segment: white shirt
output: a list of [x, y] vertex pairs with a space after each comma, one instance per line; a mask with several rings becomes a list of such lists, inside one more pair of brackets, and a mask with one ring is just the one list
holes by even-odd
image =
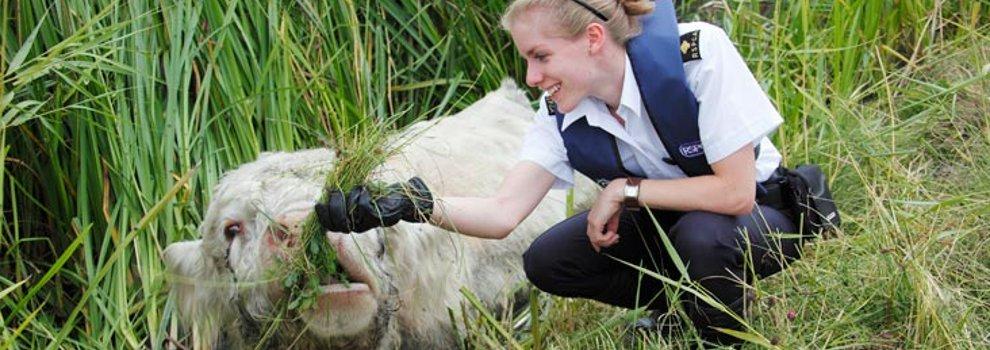
[[[709, 23], [693, 22], [678, 24], [680, 34], [699, 30], [699, 46], [701, 58], [684, 63], [686, 79], [699, 104], [698, 118], [700, 138], [709, 164], [718, 162], [746, 145], [760, 145], [760, 152], [756, 161], [757, 181], [766, 180], [780, 163], [782, 157], [767, 136], [782, 123], [782, 119], [723, 30]], [[669, 156], [647, 114], [627, 55], [620, 105], [616, 113], [626, 122], [624, 127], [612, 117], [603, 101], [593, 97], [586, 97], [569, 113], [565, 114], [561, 131], [580, 118], [587, 118], [588, 125], [600, 128], [615, 137], [623, 165], [626, 169], [653, 179], [670, 179], [687, 177], [681, 169], [662, 160]], [[545, 99], [541, 97], [540, 107], [525, 137], [519, 159], [535, 162], [557, 177], [553, 188], [566, 188], [574, 185], [574, 170], [569, 163], [565, 147], [554, 117], [549, 114]]]

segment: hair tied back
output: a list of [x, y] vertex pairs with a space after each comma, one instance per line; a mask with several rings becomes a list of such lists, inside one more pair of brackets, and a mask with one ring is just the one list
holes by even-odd
[[[622, 7], [627, 16], [632, 17], [638, 16], [650, 13], [653, 9], [654, 6], [653, 1], [647, 0], [617, 0], [618, 4]], [[674, 1], [672, 0], [656, 0], [659, 1]]]

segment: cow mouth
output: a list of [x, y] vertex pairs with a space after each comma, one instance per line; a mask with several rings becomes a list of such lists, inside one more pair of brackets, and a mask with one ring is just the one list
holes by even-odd
[[338, 274], [324, 280], [319, 287], [315, 308], [303, 313], [303, 318], [308, 324], [309, 329], [322, 338], [354, 337], [367, 332], [374, 327], [374, 323], [380, 307], [377, 298], [377, 280], [373, 278], [371, 270], [364, 266], [364, 260], [343, 249], [337, 249], [338, 254], [337, 258]]
[[338, 241], [336, 245], [337, 256], [336, 261], [339, 269], [339, 274], [333, 275], [325, 279], [320, 286], [321, 294], [325, 297], [347, 297], [351, 296], [356, 297], [361, 295], [375, 292], [376, 286], [369, 270], [364, 265], [364, 260], [359, 256], [355, 257], [353, 253], [345, 248], [341, 241]]
[[365, 281], [359, 280], [353, 277], [352, 275], [345, 272], [344, 281], [333, 277], [327, 279], [324, 283], [320, 285], [321, 294], [329, 296], [330, 295], [336, 295], [343, 296], [349, 294], [354, 294], [371, 293], [371, 286]]

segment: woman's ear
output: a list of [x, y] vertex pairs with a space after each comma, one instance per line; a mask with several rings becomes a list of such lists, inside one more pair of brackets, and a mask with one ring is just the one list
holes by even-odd
[[594, 22], [587, 25], [585, 31], [585, 38], [588, 43], [588, 54], [595, 54], [602, 51], [608, 38], [606, 28], [600, 23]]

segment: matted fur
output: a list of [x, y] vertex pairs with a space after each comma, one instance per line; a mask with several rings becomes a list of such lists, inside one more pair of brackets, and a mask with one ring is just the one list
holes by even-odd
[[[352, 277], [367, 282], [369, 293], [355, 293], [333, 299], [334, 305], [317, 307], [284, 324], [265, 340], [268, 347], [323, 348], [332, 347], [365, 348], [452, 348], [456, 340], [448, 309], [459, 315], [463, 299], [459, 288], [467, 288], [491, 308], [506, 302], [525, 279], [521, 266], [521, 254], [535, 237], [565, 217], [565, 192], [552, 190], [539, 206], [506, 240], [484, 240], [456, 234], [429, 225], [404, 223], [359, 234], [326, 233], [340, 255], [339, 262]], [[298, 234], [298, 224], [311, 210], [322, 189], [324, 177], [333, 167], [334, 155], [329, 149], [319, 149], [288, 153], [265, 153], [258, 159], [226, 174], [218, 185], [199, 229], [203, 239], [170, 244], [163, 254], [170, 274], [173, 296], [184, 328], [192, 330], [190, 343], [199, 348], [240, 348], [254, 346], [263, 337], [265, 321], [274, 316], [274, 305], [282, 293], [272, 267], [286, 237]], [[516, 163], [521, 140], [533, 113], [522, 92], [509, 82], [457, 115], [412, 125], [404, 134], [409, 143], [375, 172], [375, 177], [386, 182], [403, 181], [414, 175], [422, 177], [433, 192], [449, 196], [480, 196], [492, 194], [509, 168]], [[588, 204], [595, 191], [589, 180], [583, 180], [575, 202]], [[242, 233], [229, 242], [223, 228], [230, 223], [241, 223]]]

